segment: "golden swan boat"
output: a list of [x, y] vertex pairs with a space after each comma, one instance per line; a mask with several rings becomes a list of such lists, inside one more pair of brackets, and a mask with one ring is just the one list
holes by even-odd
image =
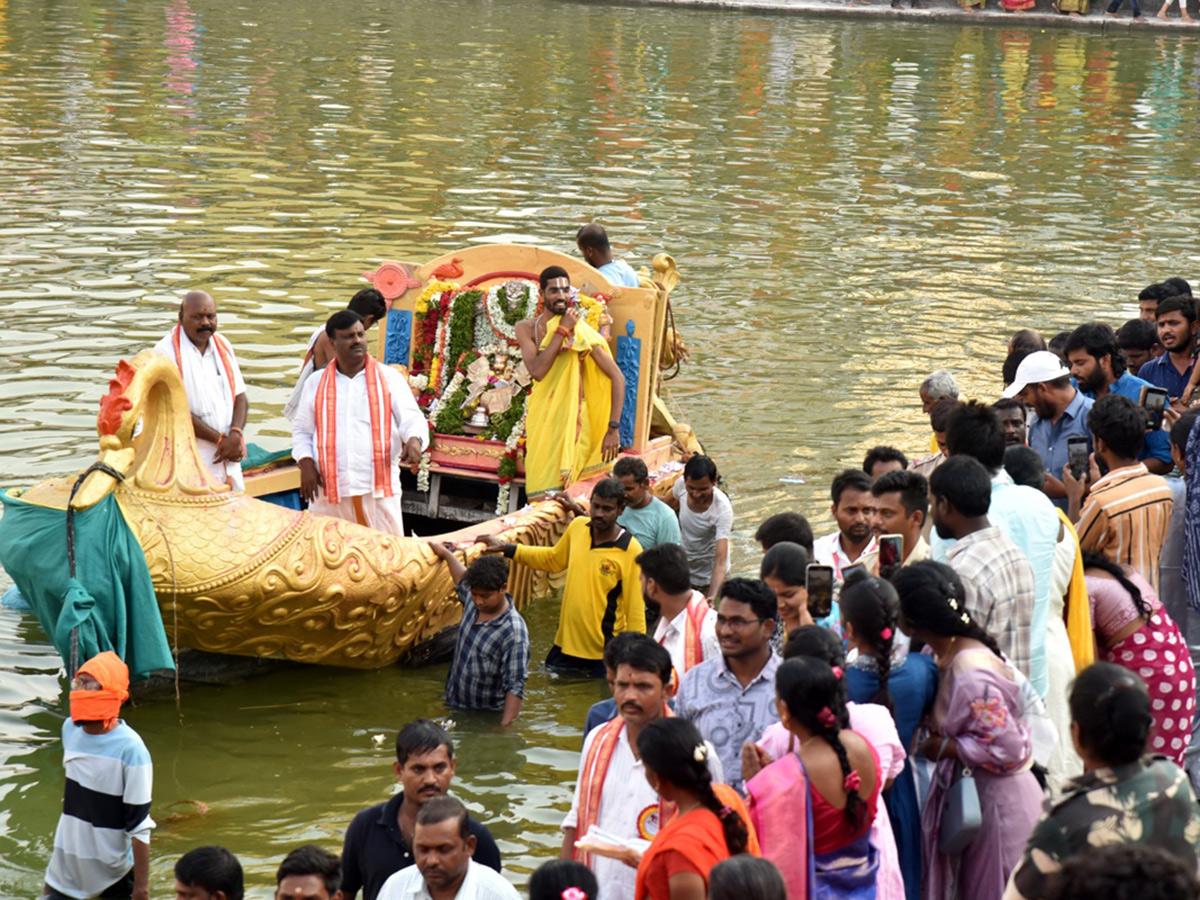
[[[60, 510], [90, 508], [112, 495], [143, 552], [169, 643], [173, 648], [357, 668], [377, 667], [412, 659], [461, 618], [448, 570], [422, 540], [392, 536], [350, 522], [286, 508], [256, 498], [299, 484], [294, 465], [247, 477], [247, 493], [235, 493], [213, 481], [196, 448], [184, 386], [174, 362], [149, 350], [119, 363], [98, 417], [99, 463], [121, 477], [96, 469], [81, 480], [60, 477], [8, 495], [28, 504]], [[567, 256], [535, 248], [497, 245], [465, 249], [422, 265], [386, 263], [373, 277], [389, 299], [390, 311], [379, 336], [379, 357], [407, 366], [421, 343], [412, 314], [428, 284], [453, 276], [476, 290], [529, 275], [552, 263], [566, 266], [580, 289], [606, 298], [613, 325], [629, 339], [613, 353], [634, 376], [630, 398], [635, 400], [627, 452], [642, 456], [658, 475], [657, 492], [666, 493], [677, 474], [679, 451], [700, 449], [690, 429], [673, 421], [658, 397], [659, 359], [675, 351], [665, 326], [667, 298], [678, 278], [670, 257], [655, 258], [655, 274], [636, 289], [613, 286], [597, 271]], [[435, 434], [427, 467], [432, 483], [404, 491], [407, 511], [453, 527], [439, 538], [458, 542], [470, 561], [480, 552], [473, 537], [486, 531], [518, 543], [548, 545], [565, 531], [570, 516], [555, 501], [519, 507], [520, 471], [506, 480], [516, 486], [500, 515], [483, 514], [501, 481], [505, 444], [470, 436]], [[548, 586], [530, 571], [514, 565], [511, 587], [521, 603]], [[485, 492], [484, 504], [467, 505], [456, 521], [451, 495], [461, 497], [473, 484]], [[589, 486], [581, 483], [570, 490], [584, 497]], [[634, 344], [639, 328], [647, 340]], [[409, 340], [396, 340], [401, 327]]]

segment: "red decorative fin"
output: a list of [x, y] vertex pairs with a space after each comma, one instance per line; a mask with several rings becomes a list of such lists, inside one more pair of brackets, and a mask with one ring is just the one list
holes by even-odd
[[124, 413], [132, 409], [133, 404], [125, 395], [126, 390], [132, 381], [136, 371], [127, 360], [121, 359], [118, 364], [115, 377], [109, 382], [109, 393], [101, 398], [97, 427], [101, 435], [113, 435], [119, 427]]

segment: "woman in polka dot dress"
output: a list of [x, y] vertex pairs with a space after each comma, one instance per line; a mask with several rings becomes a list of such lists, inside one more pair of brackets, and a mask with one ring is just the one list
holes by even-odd
[[1138, 674], [1148, 687], [1154, 724], [1149, 749], [1182, 765], [1185, 750], [1190, 741], [1196, 708], [1196, 680], [1187, 645], [1177, 625], [1167, 614], [1154, 591], [1141, 575], [1131, 568], [1117, 565], [1101, 557], [1084, 553], [1085, 578], [1092, 611], [1093, 623], [1101, 658]]

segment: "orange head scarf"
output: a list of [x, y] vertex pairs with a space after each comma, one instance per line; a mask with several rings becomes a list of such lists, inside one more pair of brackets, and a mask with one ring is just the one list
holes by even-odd
[[80, 667], [76, 675], [87, 674], [101, 684], [101, 690], [72, 690], [69, 695], [72, 722], [101, 721], [106, 729], [112, 727], [118, 719], [121, 706], [128, 697], [129, 675], [127, 666], [114, 652], [106, 651], [95, 656]]

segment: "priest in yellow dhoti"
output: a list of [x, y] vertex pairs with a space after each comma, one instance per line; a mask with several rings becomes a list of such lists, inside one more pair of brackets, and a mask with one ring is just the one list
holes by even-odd
[[580, 309], [572, 303], [569, 274], [557, 265], [542, 270], [539, 280], [542, 309], [537, 317], [517, 323], [516, 335], [524, 363], [534, 382], [527, 404], [525, 469], [527, 494], [532, 499], [606, 470], [620, 452], [618, 430], [624, 401], [625, 381], [602, 336], [583, 321]]

